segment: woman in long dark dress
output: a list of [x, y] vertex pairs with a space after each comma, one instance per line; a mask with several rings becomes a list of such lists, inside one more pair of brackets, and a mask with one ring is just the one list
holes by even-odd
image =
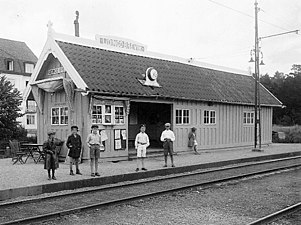
[[[50, 179], [56, 180], [55, 174], [55, 170], [59, 167], [58, 157], [57, 146], [59, 146], [63, 143], [59, 140], [54, 138], [55, 134], [55, 131], [49, 131], [48, 134], [48, 140], [44, 142], [43, 147], [44, 152], [46, 153], [45, 155], [44, 170], [45, 168], [48, 172], [48, 180], [52, 180]], [[50, 172], [50, 171], [52, 171], [52, 177]]]

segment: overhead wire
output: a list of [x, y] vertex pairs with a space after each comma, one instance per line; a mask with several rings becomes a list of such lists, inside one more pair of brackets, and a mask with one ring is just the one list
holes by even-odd
[[[255, 18], [255, 17], [242, 11], [235, 9], [231, 7], [215, 1], [213, 0], [208, 0], [208, 1], [223, 7], [236, 12], [243, 15], [251, 18]], [[269, 22], [261, 19], [259, 18], [258, 20], [269, 25], [273, 26], [286, 31], [290, 31], [289, 30], [280, 26]], [[265, 10], [261, 10], [264, 12], [265, 12]]]

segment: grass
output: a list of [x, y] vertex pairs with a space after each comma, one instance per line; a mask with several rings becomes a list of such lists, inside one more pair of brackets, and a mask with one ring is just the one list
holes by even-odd
[[285, 126], [273, 125], [273, 126], [272, 130], [275, 132], [284, 132], [285, 134], [285, 139], [281, 140], [279, 139], [277, 135], [273, 135], [273, 142], [290, 143], [301, 143], [301, 127], [300, 125], [290, 126]]

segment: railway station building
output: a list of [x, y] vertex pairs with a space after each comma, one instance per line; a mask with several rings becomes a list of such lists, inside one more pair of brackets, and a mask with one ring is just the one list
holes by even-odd
[[[127, 159], [134, 150], [134, 140], [141, 123], [146, 124], [147, 130], [150, 140], [149, 152], [153, 149], [162, 149], [160, 136], [166, 122], [170, 122], [176, 137], [174, 148], [176, 152], [191, 151], [188, 147], [188, 134], [192, 127], [197, 127], [197, 140], [199, 150], [252, 146], [254, 141], [254, 78], [245, 72], [190, 61], [186, 59], [149, 52], [144, 45], [128, 40], [118, 40], [101, 36], [96, 36], [96, 41], [57, 33], [49, 26], [48, 38], [31, 77], [30, 84], [25, 93], [26, 100], [35, 100], [38, 108], [38, 142], [41, 143], [47, 139], [47, 129], [55, 130], [58, 138], [65, 140], [70, 133], [71, 125], [77, 125], [83, 141], [83, 159], [89, 159], [89, 151], [85, 143], [87, 136], [91, 131], [91, 125], [97, 124], [104, 139], [105, 151], [102, 155], [106, 160], [118, 160]], [[273, 107], [279, 107], [283, 104], [264, 87], [260, 85], [261, 108], [262, 144], [269, 144], [272, 140], [272, 119]], [[61, 153], [63, 157], [68, 153], [65, 146]]]

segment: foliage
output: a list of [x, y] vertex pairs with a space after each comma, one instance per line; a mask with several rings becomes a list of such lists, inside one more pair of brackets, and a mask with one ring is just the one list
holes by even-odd
[[301, 125], [301, 97], [300, 99], [301, 93], [301, 65], [296, 65], [296, 64], [292, 66], [291, 73], [286, 75], [277, 71], [273, 77], [271, 77], [267, 74], [263, 76], [260, 80], [263, 85], [282, 102], [285, 107], [283, 108], [275, 108], [273, 115], [273, 123], [282, 125], [289, 126], [297, 124]]
[[27, 133], [25, 129], [20, 126], [16, 119], [24, 115], [20, 111], [19, 106], [21, 105], [22, 99], [20, 92], [7, 80], [5, 76], [1, 76], [0, 79], [0, 140], [7, 140], [13, 138], [19, 139], [21, 137], [26, 137]]
[[285, 134], [285, 139], [282, 140], [278, 138], [277, 134], [273, 135], [273, 142], [286, 143], [301, 143], [301, 126], [297, 125], [294, 126], [289, 127], [285, 126], [273, 126], [273, 132], [284, 132]]

